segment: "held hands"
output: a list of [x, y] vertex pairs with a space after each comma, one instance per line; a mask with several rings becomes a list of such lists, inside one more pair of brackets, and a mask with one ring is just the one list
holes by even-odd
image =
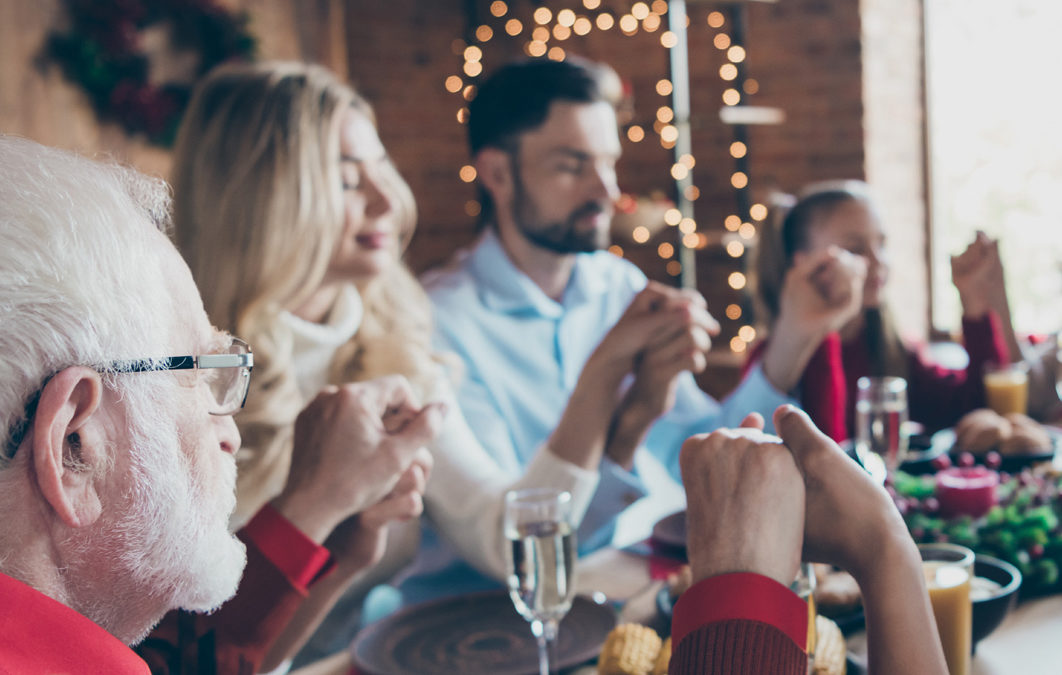
[[433, 464], [432, 454], [424, 447], [418, 450], [412, 463], [399, 479], [391, 493], [362, 512], [351, 517], [336, 527], [325, 543], [335, 558], [341, 573], [352, 574], [378, 563], [385, 552], [389, 525], [393, 522], [403, 522], [419, 516], [423, 510], [423, 496]]
[[745, 571], [760, 573], [788, 586], [795, 577], [801, 557], [801, 544], [804, 533], [804, 485], [792, 455], [778, 439], [762, 433], [763, 420], [757, 413], [747, 417], [741, 429], [725, 429], [690, 438], [683, 445], [680, 458], [682, 476], [687, 494], [687, 544], [694, 582], [722, 573]]
[[397, 375], [370, 381], [325, 388], [300, 414], [295, 423], [294, 453], [285, 490], [274, 501], [274, 506], [306, 534], [320, 543], [342, 521], [379, 503], [395, 491], [404, 475], [421, 455], [421, 449], [436, 435], [445, 412], [441, 403], [419, 407], [405, 379]]
[[886, 543], [914, 548], [902, 519], [888, 494], [830, 439], [819, 431], [804, 412], [788, 404], [777, 409], [773, 420], [782, 440], [762, 433], [763, 420], [751, 414], [738, 430], [720, 430], [686, 440], [680, 457], [683, 480], [687, 493], [688, 549], [695, 581], [728, 571], [748, 571], [765, 574], [787, 585], [792, 581], [800, 559], [834, 564], [852, 573], [861, 584], [868, 578]]
[[857, 315], [862, 305], [862, 294], [868, 268], [865, 259], [836, 246], [831, 246], [826, 249], [810, 254], [798, 253], [794, 256], [794, 264], [787, 272], [780, 301], [781, 314], [775, 332], [783, 330], [794, 330], [801, 333], [817, 333], [820, 337], [828, 333], [837, 331]]
[[959, 293], [965, 315], [971, 318], [980, 318], [991, 309], [1002, 315], [1002, 310], [1006, 303], [1005, 285], [1003, 268], [998, 248], [998, 241], [990, 238], [983, 231], [978, 231], [974, 240], [960, 255], [951, 257], [952, 281]]

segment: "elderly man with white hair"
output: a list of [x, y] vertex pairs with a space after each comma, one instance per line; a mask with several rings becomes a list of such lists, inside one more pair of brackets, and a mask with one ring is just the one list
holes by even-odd
[[[212, 329], [187, 267], [164, 233], [169, 204], [165, 185], [119, 167], [100, 164], [24, 140], [0, 137], [0, 435], [0, 673], [104, 672], [147, 673], [148, 665], [125, 645], [139, 643], [170, 610], [217, 611], [209, 616], [183, 615], [172, 634], [158, 631], [141, 647], [156, 672], [252, 672], [306, 595], [308, 586], [334, 562], [372, 563], [386, 519], [417, 513], [426, 470], [420, 448], [438, 426], [438, 410], [414, 408], [401, 381], [368, 383], [326, 391], [303, 412], [300, 432], [308, 450], [285, 491], [236, 537], [227, 528], [234, 505], [235, 460], [241, 441], [231, 416], [242, 406], [253, 361], [249, 348], [239, 340]], [[413, 421], [390, 433], [383, 417], [395, 408]], [[339, 544], [331, 552], [321, 544], [339, 535]], [[241, 575], [246, 561], [249, 571], [233, 600]]]

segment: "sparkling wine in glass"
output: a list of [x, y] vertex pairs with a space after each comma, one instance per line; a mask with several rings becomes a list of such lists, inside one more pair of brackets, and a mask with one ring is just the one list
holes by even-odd
[[908, 419], [907, 382], [901, 377], [860, 377], [857, 383], [856, 417], [855, 421], [857, 450], [865, 461], [868, 452], [880, 456], [888, 473], [894, 472], [904, 460], [908, 447], [907, 424]]
[[571, 496], [569, 492], [545, 488], [535, 488], [507, 492], [504, 522], [509, 592], [517, 611], [529, 622], [538, 645], [540, 675], [549, 675], [549, 655], [556, 639], [559, 622], [570, 609], [574, 593], [576, 550], [574, 527], [571, 521]]

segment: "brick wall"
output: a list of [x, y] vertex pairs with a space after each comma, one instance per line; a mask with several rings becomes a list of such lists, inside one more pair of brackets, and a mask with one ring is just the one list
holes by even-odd
[[[920, 0], [781, 0], [777, 4], [747, 2], [747, 74], [759, 82], [759, 91], [745, 102], [784, 109], [787, 122], [776, 127], [751, 127], [749, 133], [751, 187], [758, 198], [771, 189], [791, 191], [810, 181], [834, 178], [868, 178], [886, 194], [893, 243], [903, 246], [905, 266], [894, 275], [894, 290], [918, 299], [900, 319], [908, 329], [918, 331], [925, 289], [919, 50]], [[488, 13], [489, 0], [413, 0], [365, 1], [225, 0], [228, 7], [249, 11], [263, 57], [316, 60], [349, 77], [376, 107], [382, 138], [417, 196], [421, 222], [409, 252], [409, 262], [418, 271], [440, 262], [474, 237], [474, 219], [465, 213], [475, 189], [457, 178], [458, 167], [467, 162], [464, 128], [455, 121], [461, 98], [444, 90], [445, 77], [460, 73], [463, 61], [452, 44], [481, 22], [493, 26], [496, 36], [482, 47], [487, 70], [518, 54], [519, 46]], [[168, 170], [168, 155], [94, 123], [78, 92], [53, 74], [33, 68], [34, 49], [57, 16], [55, 0], [37, 3], [19, 2], [0, 5], [0, 43], [6, 46], [0, 65], [0, 130], [91, 153], [105, 150], [163, 176]], [[689, 2], [689, 42], [695, 184], [702, 190], [695, 212], [702, 231], [722, 233], [724, 218], [736, 207], [729, 179], [734, 164], [727, 151], [733, 132], [717, 119], [724, 85], [718, 73], [726, 58], [712, 43], [717, 31], [705, 22], [715, 3]], [[568, 51], [611, 63], [634, 92], [634, 121], [650, 129], [658, 107], [671, 102], [655, 92], [656, 81], [668, 75], [668, 52], [659, 43], [664, 28], [625, 37], [616, 27], [559, 43]], [[619, 169], [621, 188], [636, 195], [673, 190], [668, 171], [673, 159], [650, 132], [641, 144], [624, 140], [624, 156]], [[716, 247], [698, 253], [698, 284], [717, 316], [740, 295], [726, 287], [726, 275], [742, 266]], [[656, 252], [658, 244], [675, 236], [670, 228], [642, 246], [627, 245], [624, 252], [654, 278], [671, 279]], [[705, 387], [720, 394], [735, 384], [735, 360], [725, 358], [725, 349]], [[529, 0], [510, 0], [510, 12], [528, 23], [535, 4]], [[578, 0], [549, 0], [548, 7], [581, 9]], [[624, 14], [632, 3], [628, 0], [603, 3]], [[728, 322], [719, 342], [727, 342], [738, 324]]]

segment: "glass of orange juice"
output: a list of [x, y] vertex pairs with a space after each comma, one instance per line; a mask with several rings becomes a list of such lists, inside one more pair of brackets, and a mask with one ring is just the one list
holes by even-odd
[[925, 578], [933, 611], [950, 675], [965, 675], [969, 674], [972, 646], [972, 607], [970, 595], [971, 580], [973, 575], [974, 553], [968, 548], [947, 543], [919, 544]]
[[998, 414], [1003, 415], [1011, 413], [1017, 413], [1026, 414], [1028, 405], [1028, 391], [1029, 385], [1028, 364], [1023, 361], [1007, 364], [986, 364], [984, 372], [984, 383], [987, 403], [990, 408]]

